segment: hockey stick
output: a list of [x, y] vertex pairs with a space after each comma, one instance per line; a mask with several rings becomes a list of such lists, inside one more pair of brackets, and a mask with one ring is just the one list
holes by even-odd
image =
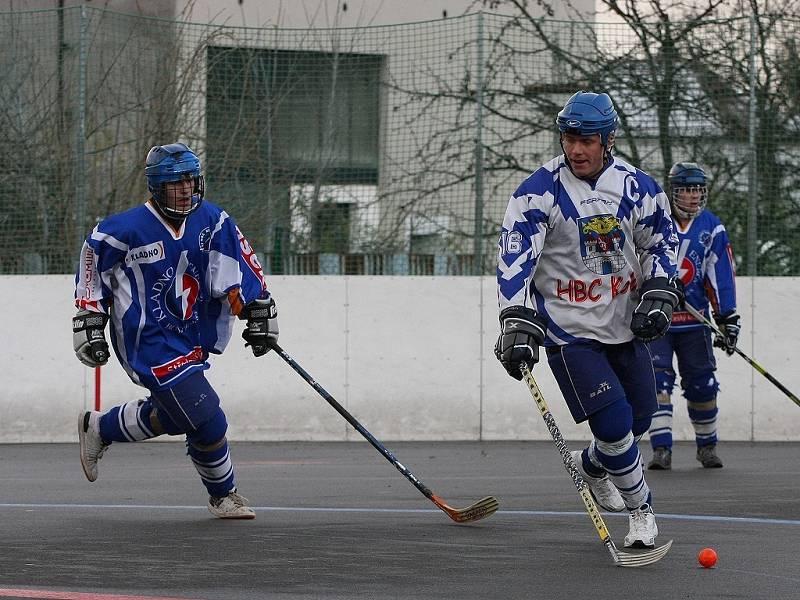
[[319, 384], [285, 351], [277, 343], [271, 342], [271, 346], [283, 359], [294, 370], [308, 383], [376, 449], [406, 477], [417, 489], [450, 517], [454, 521], [458, 523], [466, 523], [476, 521], [490, 516], [496, 512], [499, 506], [498, 500], [492, 496], [486, 497], [464, 508], [455, 508], [450, 506], [428, 488], [385, 447], [368, 431]]
[[654, 563], [666, 555], [672, 544], [672, 540], [657, 548], [640, 553], [629, 553], [617, 549], [602, 518], [595, 502], [590, 493], [588, 485], [579, 473], [570, 451], [548, 407], [542, 394], [527, 365], [523, 363], [521, 369], [523, 377], [529, 388], [531, 394], [561, 455], [564, 465], [580, 495], [588, 514], [592, 521], [601, 540], [608, 550], [617, 566], [628, 567], [639, 567]]
[[[738, 354], [756, 370], [760, 373], [800, 407], [800, 399], [790, 391], [755, 361], [734, 345], [733, 350]], [[713, 332], [719, 336], [725, 337], [718, 327], [690, 304], [684, 302], [687, 311], [696, 319], [708, 327]]]

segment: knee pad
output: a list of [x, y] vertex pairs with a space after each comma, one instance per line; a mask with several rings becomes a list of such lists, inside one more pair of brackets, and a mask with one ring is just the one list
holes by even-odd
[[607, 442], [612, 444], [624, 439], [631, 432], [633, 421], [633, 411], [631, 406], [625, 398], [620, 398], [590, 416], [589, 421], [590, 428], [594, 436], [598, 441]]
[[704, 373], [692, 376], [688, 381], [682, 381], [683, 394], [689, 404], [704, 404], [715, 400], [719, 389], [719, 383], [713, 372]]
[[666, 368], [654, 367], [656, 385], [656, 389], [659, 395], [664, 394], [670, 396], [673, 391], [676, 379], [676, 374], [674, 370], [670, 368]]
[[203, 452], [210, 452], [224, 446], [226, 442], [225, 434], [227, 430], [227, 421], [224, 413], [221, 408], [218, 408], [209, 420], [200, 425], [197, 429], [186, 434], [188, 444], [192, 447]]

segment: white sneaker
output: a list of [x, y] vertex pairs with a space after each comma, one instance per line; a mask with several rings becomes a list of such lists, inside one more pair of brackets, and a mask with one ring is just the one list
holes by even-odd
[[225, 497], [209, 497], [208, 506], [209, 511], [216, 517], [224, 519], [255, 519], [255, 513], [247, 504], [248, 500], [239, 494], [234, 487]]
[[80, 458], [83, 470], [88, 480], [92, 482], [96, 480], [98, 475], [98, 467], [97, 463], [102, 457], [106, 449], [110, 444], [105, 443], [102, 439], [99, 432], [99, 419], [102, 413], [95, 411], [88, 411], [79, 414], [78, 423], [78, 430], [80, 450]]
[[615, 512], [620, 512], [626, 509], [624, 501], [621, 495], [609, 478], [607, 474], [600, 478], [589, 475], [583, 470], [581, 455], [581, 451], [572, 451], [571, 455], [576, 464], [579, 473], [588, 485], [593, 498], [600, 507], [608, 511]]
[[647, 548], [655, 548], [655, 538], [658, 534], [658, 530], [655, 519], [655, 516], [649, 504], [644, 504], [638, 509], [630, 511], [629, 518], [629, 532], [624, 540], [624, 547]]

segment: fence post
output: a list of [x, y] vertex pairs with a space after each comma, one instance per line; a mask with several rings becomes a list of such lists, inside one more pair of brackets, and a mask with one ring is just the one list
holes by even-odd
[[88, 41], [88, 21], [85, 5], [81, 5], [80, 22], [78, 79], [78, 108], [76, 134], [76, 162], [74, 171], [76, 200], [76, 220], [75, 224], [77, 243], [75, 253], [81, 248], [86, 234], [86, 216], [87, 212], [86, 185], [86, 167], [85, 146], [86, 124], [86, 96]]
[[[757, 162], [758, 156], [756, 142], [757, 119], [756, 92], [756, 16], [752, 13], [749, 18], [750, 32], [750, 48], [749, 65], [750, 75], [748, 151], [749, 156], [747, 173], [749, 202], [747, 224], [747, 243], [748, 249], [747, 273], [750, 278], [757, 276], [758, 268], [758, 242], [757, 238], [758, 230], [758, 175]], [[755, 440], [755, 373], [751, 371], [750, 400], [750, 442]], [[754, 286], [751, 279], [751, 307], [754, 306]]]
[[484, 13], [480, 11], [477, 15], [477, 49], [476, 90], [475, 94], [476, 110], [476, 124], [474, 158], [475, 195], [474, 218], [475, 222], [474, 226], [473, 275], [481, 275], [483, 259], [483, 229], [482, 231], [484, 194], [483, 181], [483, 161], [484, 157], [482, 137], [484, 68]]
[[757, 160], [758, 156], [756, 145], [757, 116], [756, 95], [756, 19], [755, 15], [750, 15], [750, 58], [749, 62], [750, 78], [748, 152], [749, 156], [747, 172], [749, 202], [747, 224], [747, 250], [748, 254], [747, 269], [747, 275], [753, 277], [757, 275], [757, 233], [758, 201]]

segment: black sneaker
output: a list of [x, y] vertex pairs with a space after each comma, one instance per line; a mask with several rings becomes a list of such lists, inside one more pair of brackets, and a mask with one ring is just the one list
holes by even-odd
[[656, 447], [653, 451], [653, 455], [651, 460], [648, 465], [648, 470], [671, 470], [671, 457], [672, 453], [670, 448], [666, 447]]
[[716, 453], [716, 445], [712, 444], [698, 447], [696, 456], [697, 460], [701, 463], [704, 468], [723, 468], [723, 463]]

